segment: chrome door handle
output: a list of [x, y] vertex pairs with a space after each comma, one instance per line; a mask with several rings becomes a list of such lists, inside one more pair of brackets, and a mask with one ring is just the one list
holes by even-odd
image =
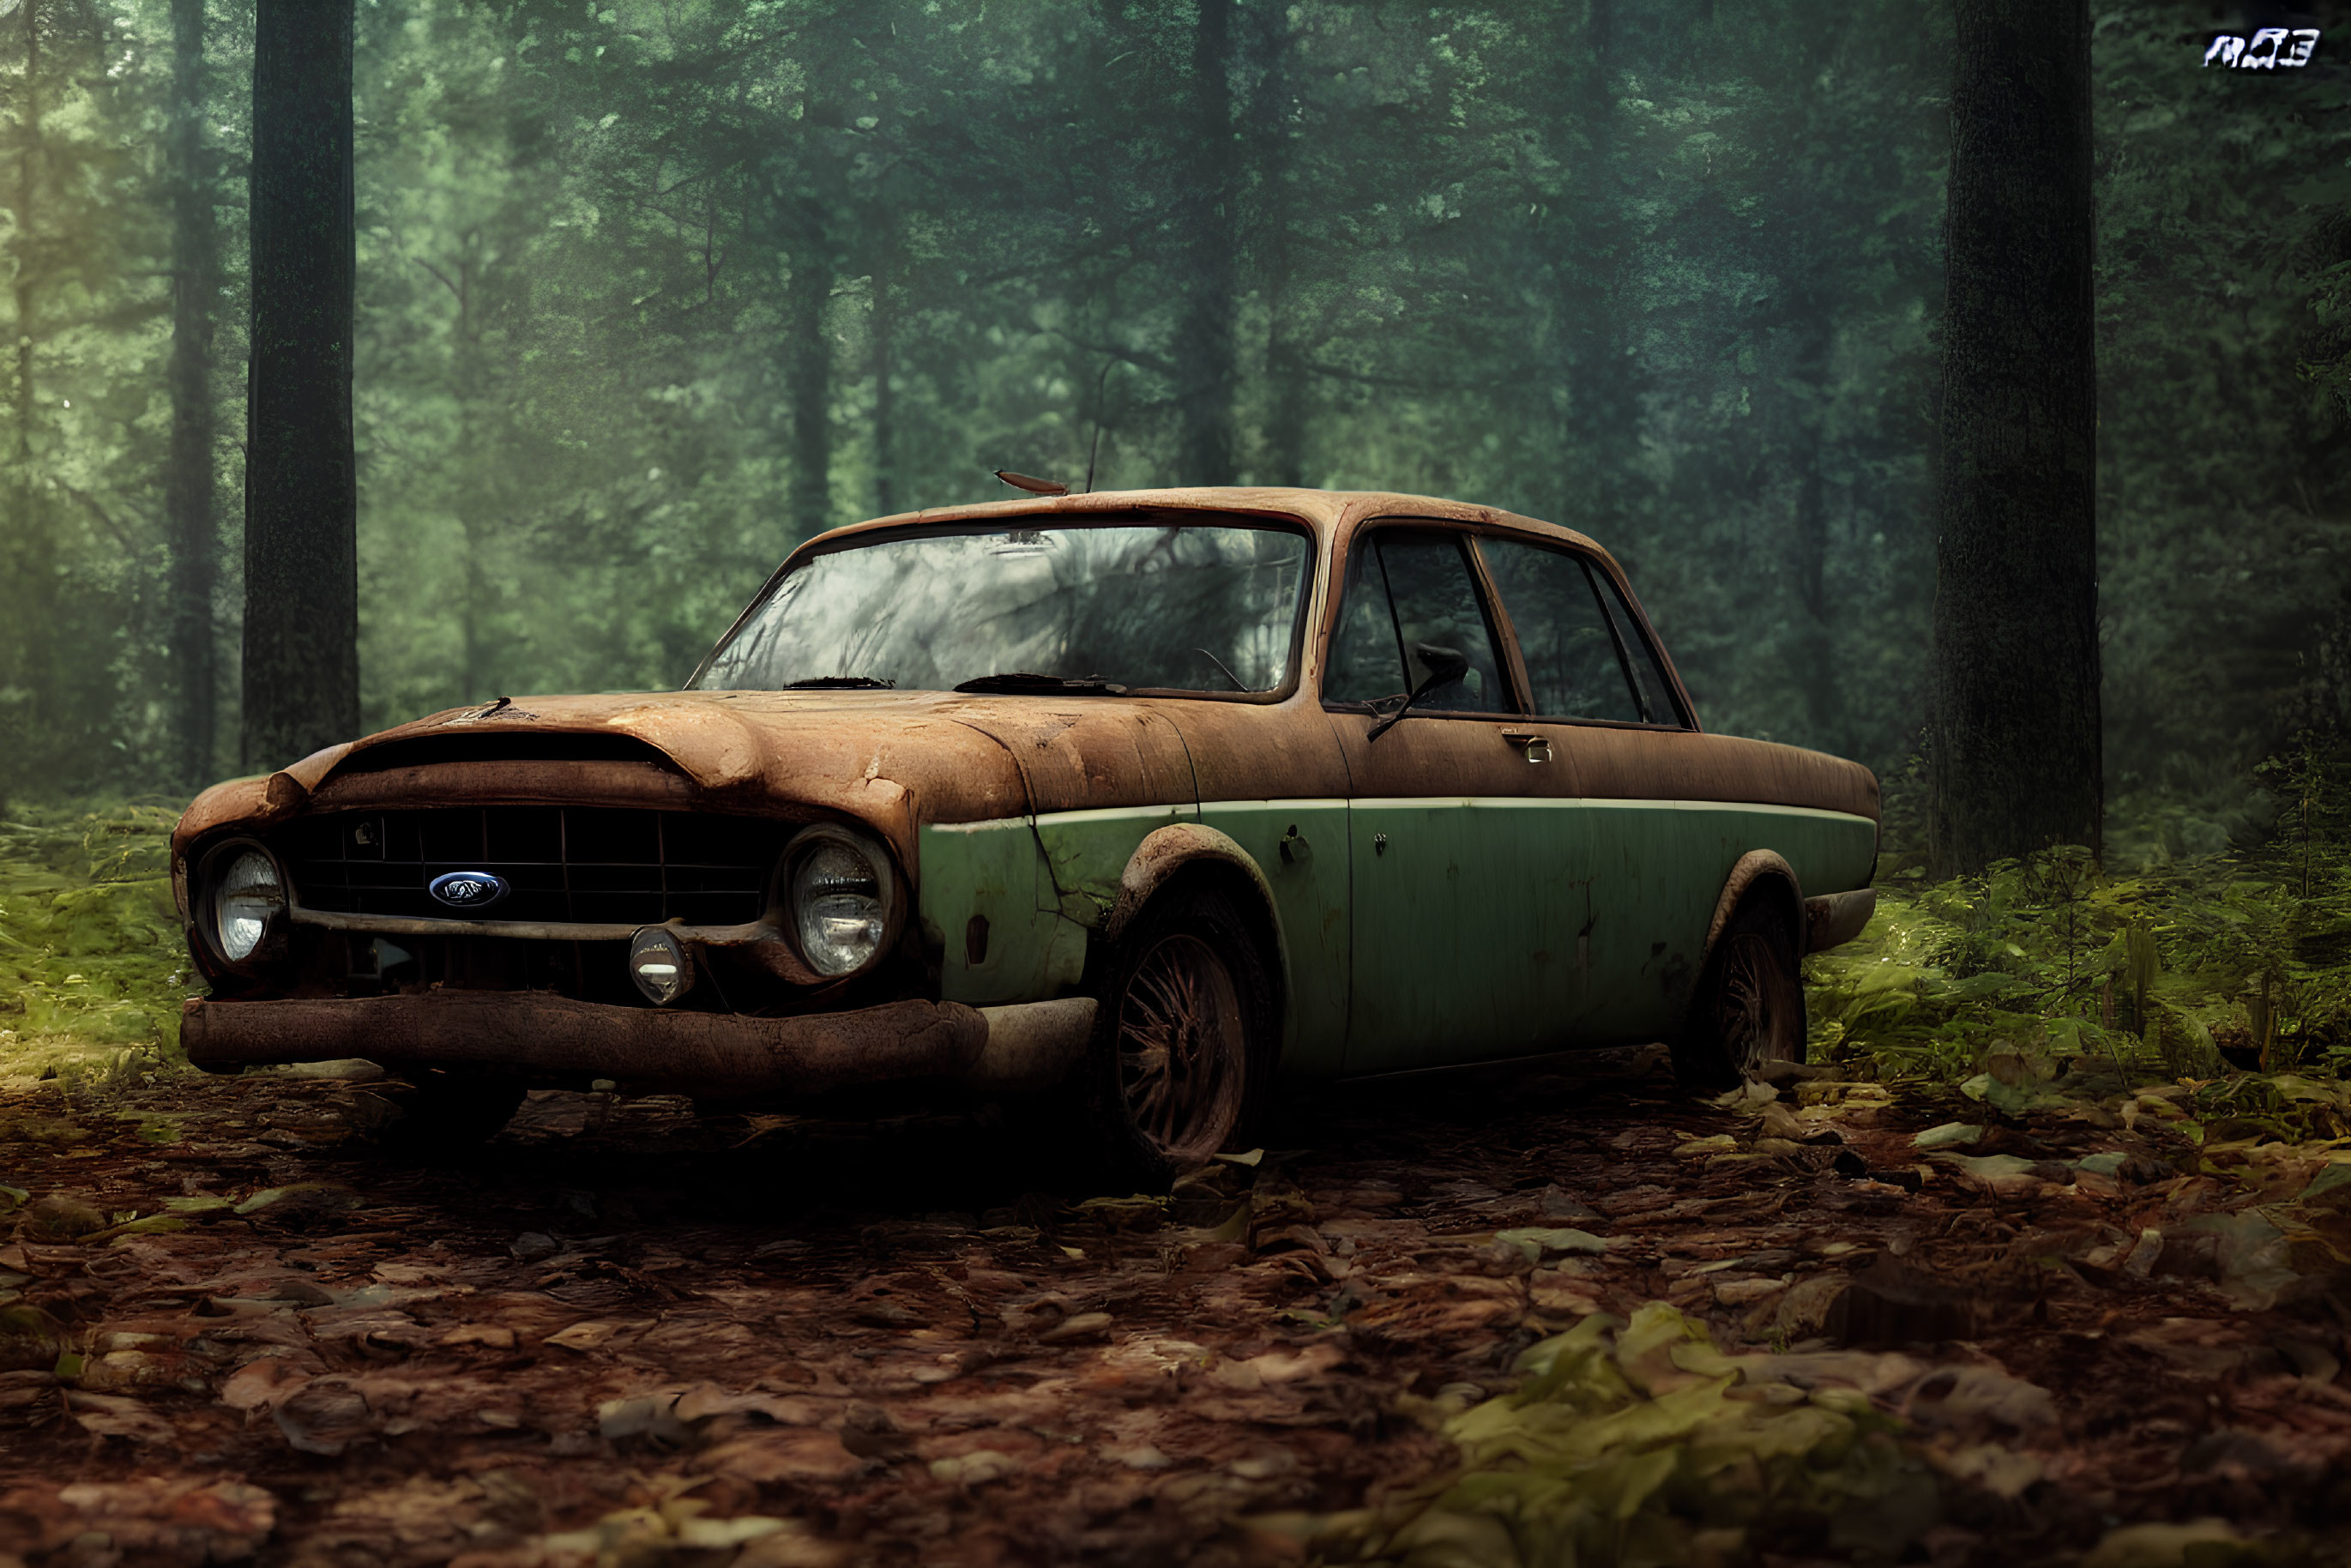
[[1549, 737], [1537, 734], [1520, 732], [1503, 732], [1501, 737], [1507, 744], [1520, 750], [1530, 764], [1548, 762], [1553, 756]]

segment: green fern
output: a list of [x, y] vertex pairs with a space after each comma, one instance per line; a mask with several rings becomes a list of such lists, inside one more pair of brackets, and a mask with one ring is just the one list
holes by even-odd
[[[1834, 1061], [1878, 1076], [1964, 1080], [1997, 1052], [2030, 1047], [2077, 1069], [2202, 1081], [2239, 1069], [2339, 1076], [2351, 1063], [2351, 771], [2325, 738], [2306, 732], [2259, 770], [2281, 807], [2268, 841], [2216, 853], [2161, 860], [2127, 873], [2099, 867], [2086, 850], [2068, 846], [1992, 866], [1982, 876], [1932, 883], [1914, 867], [1880, 885], [1880, 913], [1859, 941], [1807, 961], [1815, 1035]], [[2139, 842], [2158, 837], [2140, 822]]]

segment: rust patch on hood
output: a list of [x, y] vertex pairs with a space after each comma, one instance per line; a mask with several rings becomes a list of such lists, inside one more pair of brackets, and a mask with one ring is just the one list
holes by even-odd
[[[689, 693], [518, 698], [494, 712], [481, 705], [444, 711], [317, 754], [277, 774], [218, 785], [193, 802], [173, 836], [177, 857], [205, 834], [240, 822], [261, 828], [294, 814], [319, 795], [322, 807], [372, 783], [370, 804], [389, 792], [414, 804], [434, 804], [435, 796], [558, 800], [579, 798], [590, 781], [626, 770], [671, 779], [660, 803], [746, 815], [839, 815], [862, 821], [890, 840], [911, 866], [916, 823], [1024, 815], [1029, 794], [1005, 747], [945, 710], [969, 701], [929, 694]], [[561, 762], [561, 740], [578, 737], [629, 737], [651, 748], [662, 763]]]
[[1191, 756], [1174, 722], [1147, 703], [1081, 697], [1073, 701], [1004, 700], [966, 705], [959, 721], [998, 740], [1019, 766], [1034, 811], [1040, 813], [1128, 806], [1196, 804], [1198, 796]]

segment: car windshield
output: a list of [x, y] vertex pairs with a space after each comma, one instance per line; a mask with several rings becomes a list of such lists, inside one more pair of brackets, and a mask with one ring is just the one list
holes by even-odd
[[1076, 692], [1141, 688], [1200, 692], [1272, 692], [1286, 683], [1311, 559], [1310, 539], [1295, 530], [1219, 517], [1213, 521], [1084, 526], [1021, 521], [989, 531], [928, 532], [847, 545], [805, 560], [756, 603], [690, 684], [701, 689], [778, 689], [798, 685]]

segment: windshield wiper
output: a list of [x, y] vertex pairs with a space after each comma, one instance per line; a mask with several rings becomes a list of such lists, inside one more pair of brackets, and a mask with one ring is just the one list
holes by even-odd
[[861, 675], [830, 675], [802, 679], [786, 683], [784, 689], [895, 689], [895, 681]]
[[982, 694], [1125, 695], [1127, 688], [1095, 676], [1066, 677], [1027, 672], [1008, 672], [987, 674], [957, 685], [952, 689], [957, 693]]
[[1210, 662], [1233, 685], [1236, 690], [1245, 692], [1249, 689], [1225, 664], [1207, 649], [1196, 647], [1192, 651]]

